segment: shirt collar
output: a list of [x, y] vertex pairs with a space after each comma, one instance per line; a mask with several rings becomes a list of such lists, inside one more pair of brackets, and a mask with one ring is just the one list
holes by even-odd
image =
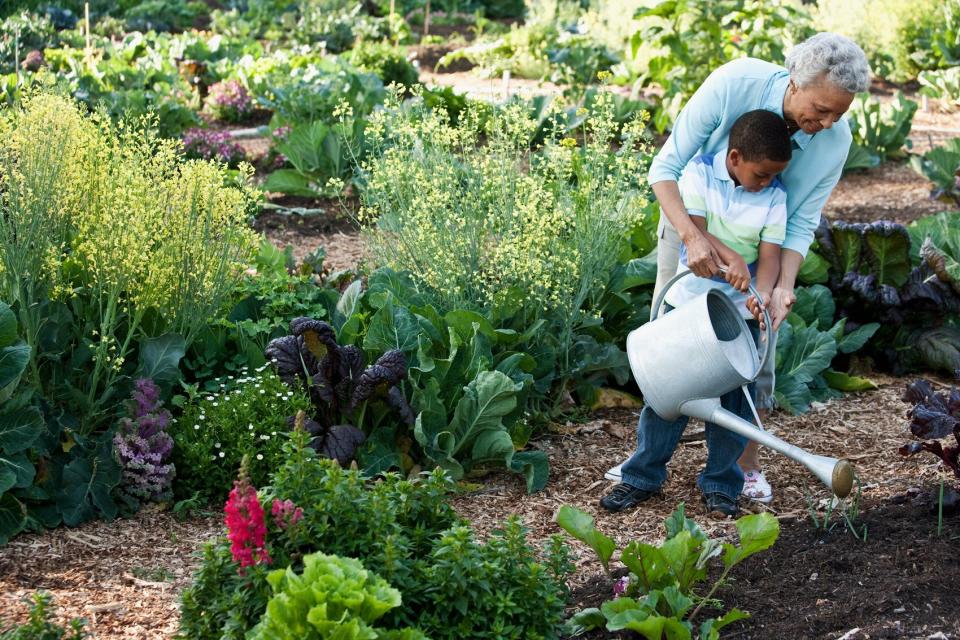
[[[783, 117], [783, 101], [789, 86], [789, 73], [785, 70], [776, 74], [772, 80], [771, 87], [763, 106], [764, 109], [771, 111]], [[800, 129], [791, 136], [791, 139], [800, 150], [804, 150], [810, 142], [815, 134], [809, 134]]]
[[728, 152], [728, 147], [726, 146], [716, 152], [713, 159], [712, 166], [714, 176], [716, 179], [734, 182], [728, 171], [726, 165], [726, 159]]

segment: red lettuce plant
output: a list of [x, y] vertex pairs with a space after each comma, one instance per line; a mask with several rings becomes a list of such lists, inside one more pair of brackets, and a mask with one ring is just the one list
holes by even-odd
[[[909, 456], [922, 451], [927, 451], [939, 457], [947, 468], [960, 480], [960, 391], [954, 386], [948, 395], [935, 392], [932, 385], [926, 380], [917, 380], [908, 386], [902, 399], [914, 405], [907, 414], [911, 421], [909, 426], [911, 433], [923, 441], [906, 443], [899, 450], [902, 455]], [[956, 488], [951, 488], [949, 493], [944, 494], [944, 504], [954, 509], [959, 498]], [[944, 445], [939, 440], [952, 436], [956, 445]]]
[[336, 340], [334, 329], [327, 322], [301, 317], [293, 320], [290, 325], [291, 335], [278, 338], [270, 342], [265, 351], [266, 357], [272, 362], [281, 378], [289, 385], [300, 385], [307, 389], [315, 409], [314, 415], [305, 422], [306, 429], [314, 437], [310, 445], [323, 456], [335, 459], [344, 466], [354, 459], [357, 450], [377, 423], [391, 410], [405, 425], [412, 426], [416, 419], [399, 385], [407, 376], [406, 358], [401, 350], [386, 351], [373, 365], [365, 366], [363, 352], [356, 345], [340, 346]]

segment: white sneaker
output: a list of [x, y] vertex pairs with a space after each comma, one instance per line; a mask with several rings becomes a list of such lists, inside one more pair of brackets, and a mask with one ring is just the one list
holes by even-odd
[[618, 482], [622, 482], [622, 463], [610, 468], [604, 475], [605, 479]]
[[773, 500], [772, 487], [764, 476], [763, 471], [748, 471], [744, 473], [744, 483], [742, 491], [742, 495], [747, 498], [765, 504], [769, 503]]

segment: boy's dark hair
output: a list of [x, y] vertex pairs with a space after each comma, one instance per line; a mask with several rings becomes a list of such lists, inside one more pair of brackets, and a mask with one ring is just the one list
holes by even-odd
[[779, 162], [787, 162], [791, 159], [792, 151], [790, 136], [785, 120], [773, 112], [763, 109], [758, 109], [743, 114], [733, 124], [729, 136], [728, 148], [737, 150], [746, 161], [755, 162], [767, 159]]

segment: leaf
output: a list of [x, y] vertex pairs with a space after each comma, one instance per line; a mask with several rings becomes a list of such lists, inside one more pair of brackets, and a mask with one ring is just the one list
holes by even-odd
[[836, 371], [829, 369], [821, 373], [830, 387], [845, 392], [858, 392], [878, 389], [876, 383], [864, 377], [852, 376], [846, 373]]
[[29, 449], [37, 439], [44, 432], [44, 424], [39, 410], [34, 407], [25, 407], [8, 413], [0, 415], [0, 452], [8, 454], [18, 453]]
[[388, 300], [372, 317], [362, 346], [366, 351], [381, 352], [398, 349], [406, 353], [414, 353], [418, 347], [419, 324], [409, 309], [403, 306], [395, 306]]
[[843, 167], [843, 172], [846, 173], [850, 171], [874, 168], [880, 165], [881, 159], [879, 155], [872, 153], [867, 149], [851, 140], [851, 145], [848, 152], [847, 158]]
[[525, 476], [527, 492], [532, 493], [542, 490], [547, 484], [549, 477], [549, 461], [546, 453], [539, 451], [525, 451], [514, 453], [510, 461], [509, 466], [512, 471], [519, 473]]
[[308, 177], [293, 169], [279, 169], [269, 174], [262, 187], [264, 191], [269, 192], [282, 193], [290, 195], [305, 197], [316, 196], [316, 191], [310, 187], [310, 181]]
[[608, 570], [609, 561], [616, 548], [615, 542], [595, 528], [594, 517], [576, 508], [568, 505], [562, 505], [554, 516], [554, 521], [571, 536], [589, 546], [597, 555], [604, 568]]
[[809, 251], [806, 256], [802, 264], [797, 277], [799, 282], [806, 284], [826, 283], [829, 279], [829, 263], [815, 251]]
[[724, 545], [725, 551], [723, 559], [725, 568], [729, 568], [754, 554], [767, 549], [773, 545], [779, 536], [780, 530], [779, 521], [770, 513], [744, 515], [736, 521], [735, 525], [739, 533], [739, 546], [729, 545]]
[[310, 444], [318, 453], [324, 457], [337, 460], [341, 467], [348, 467], [356, 456], [357, 449], [364, 443], [366, 436], [362, 431], [351, 424], [333, 425], [324, 435]]
[[13, 537], [23, 530], [27, 522], [27, 512], [25, 506], [10, 493], [5, 493], [0, 496], [0, 546], [6, 545]]
[[362, 281], [358, 279], [354, 281], [344, 290], [337, 303], [333, 319], [335, 328], [339, 331], [345, 322], [356, 312], [362, 292]]
[[836, 308], [831, 290], [824, 286], [818, 284], [807, 287], [796, 289], [796, 302], [792, 308], [792, 312], [800, 316], [809, 327], [817, 323], [819, 328], [824, 329], [832, 325]]
[[20, 344], [0, 348], [0, 390], [17, 381], [23, 372], [30, 360], [31, 348], [25, 344]]
[[700, 640], [720, 640], [719, 630], [737, 621], [750, 618], [750, 614], [734, 608], [719, 619], [710, 618], [705, 620], [701, 625], [700, 630]]
[[576, 636], [581, 635], [586, 632], [604, 627], [606, 623], [606, 618], [598, 608], [593, 607], [581, 610], [569, 618], [563, 625], [561, 632], [566, 636]]
[[654, 614], [649, 615], [636, 611], [625, 611], [608, 622], [607, 630], [631, 630], [641, 635], [648, 640], [688, 640], [692, 637], [689, 628], [678, 620]]
[[62, 484], [57, 496], [57, 505], [62, 514], [64, 523], [69, 526], [76, 526], [83, 522], [97, 517], [98, 513], [108, 520], [116, 517], [117, 507], [111, 497], [111, 492], [120, 480], [120, 469], [111, 458], [104, 458], [102, 451], [98, 454], [92, 452], [84, 456], [78, 457], [67, 464], [63, 469]]
[[777, 362], [775, 382], [778, 402], [788, 411], [799, 412], [806, 411], [812, 398], [808, 386], [820, 372], [829, 367], [837, 351], [836, 343], [830, 333], [813, 327], [794, 327], [788, 323], [781, 326], [777, 347]]
[[866, 343], [876, 332], [880, 327], [880, 323], [871, 323], [860, 326], [853, 331], [842, 336], [838, 343], [837, 347], [839, 352], [848, 354], [860, 350]]
[[24, 453], [9, 454], [7, 453], [0, 453], [0, 494], [1, 494], [13, 488], [20, 488], [29, 487], [34, 479], [36, 471], [33, 465]]
[[620, 561], [639, 579], [645, 593], [653, 589], [662, 588], [674, 582], [674, 578], [669, 563], [660, 548], [649, 544], [632, 541], [622, 550]]
[[950, 284], [954, 290], [960, 293], [960, 263], [956, 259], [947, 252], [938, 248], [931, 238], [926, 238], [921, 246], [920, 253], [923, 259], [940, 281]]
[[672, 513], [664, 522], [667, 538], [672, 538], [682, 531], [687, 531], [696, 539], [704, 541], [708, 539], [706, 534], [695, 521], [685, 516], [685, 503], [680, 502]]
[[942, 326], [934, 329], [917, 331], [911, 334], [908, 344], [910, 348], [914, 349], [925, 367], [952, 374], [960, 368], [960, 329], [950, 326]]
[[9, 305], [0, 301], [0, 348], [8, 347], [16, 341], [18, 336], [17, 329], [17, 322], [16, 317]]
[[912, 267], [910, 261], [910, 239], [909, 234], [903, 225], [887, 221], [878, 221], [865, 226], [863, 234], [864, 242], [867, 250], [864, 257], [867, 268], [876, 277], [878, 284], [900, 287], [907, 281]]
[[185, 354], [186, 348], [185, 341], [181, 336], [174, 334], [167, 334], [145, 340], [140, 343], [140, 361], [136, 376], [151, 379], [158, 383], [174, 383], [180, 378], [179, 363]]

